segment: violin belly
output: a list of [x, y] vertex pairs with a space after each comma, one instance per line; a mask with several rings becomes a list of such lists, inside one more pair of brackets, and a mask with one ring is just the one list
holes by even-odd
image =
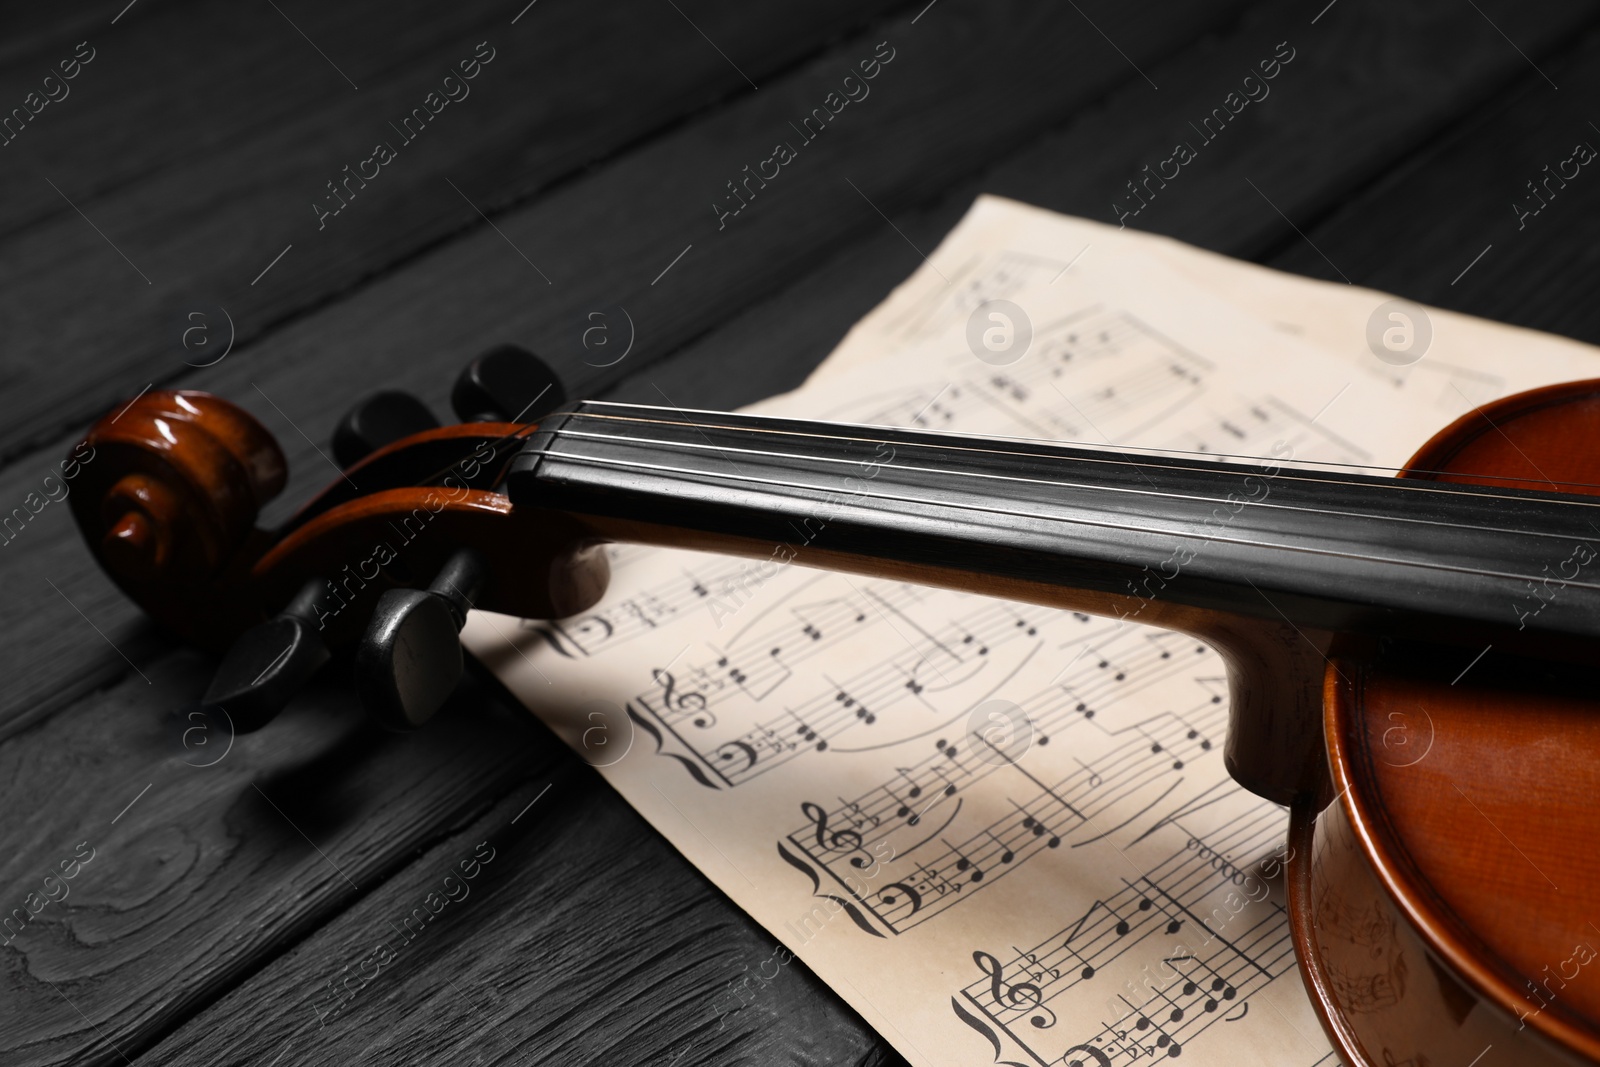
[[1343, 1061], [1350, 1067], [1425, 1067], [1432, 1064], [1514, 1065], [1536, 1067], [1590, 1063], [1495, 1006], [1465, 984], [1431, 951], [1372, 871], [1341, 803], [1332, 804], [1316, 815], [1296, 810], [1289, 866], [1290, 917], [1305, 983], [1315, 1008]]
[[1334, 1038], [1371, 1065], [1414, 1063], [1551, 1064], [1600, 1063], [1600, 850], [1596, 850], [1594, 797], [1600, 790], [1600, 708], [1580, 670], [1505, 658], [1480, 664], [1463, 678], [1438, 650], [1396, 649], [1375, 663], [1336, 659], [1328, 675], [1325, 724], [1336, 798], [1313, 817], [1311, 803], [1295, 808], [1289, 906], [1308, 987]]

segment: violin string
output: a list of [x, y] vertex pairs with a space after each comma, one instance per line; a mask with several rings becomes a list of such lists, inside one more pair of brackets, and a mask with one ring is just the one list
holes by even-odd
[[[1243, 545], [1356, 559], [1366, 559], [1403, 566], [1420, 566], [1485, 577], [1497, 577], [1524, 581], [1531, 580], [1529, 576], [1422, 561], [1409, 561], [1300, 546], [1280, 545], [1240, 538], [1213, 536], [1206, 539]], [[735, 426], [700, 425], [685, 420], [665, 419], [646, 419], [612, 416], [578, 410], [571, 414], [601, 420], [658, 424], [699, 429], [725, 429], [792, 437], [805, 437], [854, 442], [905, 446], [907, 442], [897, 442], [879, 438], [865, 438], [834, 434], [825, 434]], [[908, 470], [913, 472], [948, 475], [952, 474], [998, 480], [1050, 485], [1063, 488], [1109, 488], [1151, 496], [1193, 500], [1205, 503], [1226, 503], [1226, 500], [1183, 494], [1140, 490], [1123, 487], [1100, 487], [1042, 479], [1033, 479], [979, 472], [952, 471], [893, 464], [879, 464], [894, 469]], [[551, 449], [546, 454], [574, 461], [701, 476], [729, 477], [744, 481], [784, 488], [815, 491], [824, 487], [772, 479], [762, 479], [741, 475], [715, 475], [709, 471], [645, 464], [558, 452]], [[1376, 516], [1281, 504], [1269, 505], [1264, 501], [1250, 501], [1258, 505], [1317, 514], [1342, 514], [1352, 517], [1381, 518], [1520, 536], [1531, 534], [1538, 536], [1560, 536], [1539, 531], [1519, 531], [1422, 520], [1404, 516]], [[560, 435], [670, 447], [718, 448], [714, 445], [700, 446], [690, 442], [670, 442], [651, 439], [640, 439], [604, 434], [590, 434], [558, 427], [552, 434], [553, 438]], [[931, 445], [913, 442], [912, 444], [923, 447], [1001, 455], [1017, 455], [1033, 458], [1050, 458], [1048, 453], [973, 448], [966, 446]], [[850, 463], [859, 461], [753, 449], [733, 448], [740, 453], [803, 460]], [[526, 423], [490, 442], [496, 456], [504, 444], [523, 439], [537, 431], [538, 423]], [[1296, 476], [1290, 480], [1351, 485], [1388, 485], [1389, 479], [1374, 479], [1368, 482], [1341, 481], [1337, 479], [1319, 479]], [[1178, 468], [1171, 465], [1136, 463], [1126, 460], [1088, 460], [1092, 462], [1157, 469], [1194, 470], [1189, 467]], [[1149, 532], [1141, 527], [1076, 518], [1075, 522], [1128, 532]], [[989, 512], [1014, 518], [1028, 514], [1006, 509], [988, 508], [976, 505], [954, 503], [949, 505], [968, 510]], [[853, 495], [910, 503], [934, 503], [925, 499], [887, 494], [872, 494], [857, 492]], [[1595, 505], [1590, 502], [1569, 500], [1555, 494], [1540, 493], [1540, 498], [1553, 503]], [[1468, 495], [1481, 499], [1507, 499], [1494, 494], [1458, 492], [1443, 490], [1447, 495]], [[1004, 440], [1050, 448], [1053, 443], [1006, 437]], [[451, 464], [421, 483], [427, 484], [434, 479], [446, 476], [458, 464]], [[1403, 479], [1393, 479], [1395, 488], [1426, 488], [1414, 484], [1407, 486]], [[1569, 581], [1565, 585], [1600, 589], [1592, 583]], [[860, 424], [837, 423], [832, 425], [856, 427]], [[1034, 515], [1030, 517], [1049, 519], [1054, 517], [1046, 515]], [[645, 407], [641, 405], [613, 404], [612, 406]], [[936, 434], [944, 431], [921, 431]], [[658, 407], [647, 409], [660, 412]], [[1083, 460], [1088, 457], [1072, 457]]]
[[[1047, 452], [1024, 452], [854, 436], [721, 424], [701, 424], [672, 419], [649, 419], [575, 411], [573, 415], [597, 420], [674, 426], [699, 430], [722, 429], [731, 431], [893, 446], [897, 445], [994, 455], [1007, 455], [1047, 459], [1054, 458]], [[1299, 482], [1351, 486], [1376, 486], [1386, 491], [1433, 494], [1443, 496], [1464, 496], [1482, 500], [1526, 500], [1531, 497], [1501, 495], [1484, 491], [1487, 487], [1472, 489], [1451, 489], [1442, 484], [1402, 478], [1377, 478], [1367, 481], [1311, 476], [1303, 472], [1287, 474], [1281, 472], [1271, 477]], [[1119, 459], [1073, 455], [1060, 457], [1076, 461], [1142, 469], [1193, 471], [1194, 467]], [[1521, 490], [1537, 499], [1569, 506], [1600, 507], [1600, 500], [1585, 500], [1570, 494], [1559, 494], [1538, 490]], [[1080, 447], [1101, 451], [1105, 447], [1012, 438], [998, 438], [1044, 449]], [[937, 431], [907, 431], [960, 437], [966, 436]], [[1245, 457], [1260, 462], [1274, 462], [1268, 457]], [[1444, 473], [1462, 477], [1473, 477], [1452, 472], [1418, 472], [1423, 473]], [[1512, 480], [1509, 476], [1483, 476]], [[773, 418], [769, 416], [743, 416], [753, 418]], [[826, 425], [855, 426], [842, 423]], [[1551, 483], [1584, 485], [1585, 483]], [[812, 458], [797, 455], [792, 458]]]
[[[417, 486], [431, 486], [440, 484], [460, 466], [477, 455], [484, 442], [480, 442], [474, 449], [466, 453], [458, 460], [416, 481]], [[536, 423], [526, 423], [511, 432], [489, 441], [494, 456], [498, 458], [500, 449], [503, 445], [516, 440], [524, 439], [538, 428]], [[498, 477], [492, 481], [499, 481]]]
[[[1310, 469], [1344, 468], [1355, 471], [1371, 471], [1386, 475], [1411, 474], [1445, 476], [1486, 481], [1535, 481], [1545, 485], [1561, 485], [1600, 490], [1600, 483], [1548, 479], [1542, 475], [1535, 477], [1463, 472], [1450, 470], [1327, 461], [1300, 460], [1289, 457], [1268, 457], [1252, 454], [1219, 452], [1086, 441], [1033, 438], [914, 427], [900, 427], [828, 419], [813, 424], [876, 431], [890, 431], [1047, 447], [1077, 448], [1097, 452], [1147, 453], [1157, 457], [1194, 456], [1208, 460], [1229, 459], [1286, 464], [1314, 464]], [[896, 443], [870, 438], [757, 428], [724, 423], [695, 423], [687, 420], [649, 419], [636, 416], [605, 415], [597, 412], [574, 410], [572, 416], [617, 421], [659, 422], [693, 428], [722, 429], [869, 443]], [[676, 408], [677, 412], [777, 422], [806, 421], [761, 413], [740, 412], [736, 413]], [[659, 412], [668, 410], [657, 406], [610, 401], [585, 401], [585, 405], [617, 407]], [[924, 447], [1028, 455], [1032, 454], [927, 443]], [[1104, 463], [1119, 461], [1095, 460]]]
[[[1204, 540], [1261, 548], [1445, 571], [1477, 577], [1509, 579], [1515, 581], [1533, 581], [1537, 576], [1460, 566], [1426, 559], [1400, 559], [1312, 546], [1300, 546], [1209, 534]], [[777, 479], [763, 478], [751, 475], [714, 473], [706, 470], [632, 461], [546, 449], [541, 454], [547, 457], [600, 466], [731, 480], [783, 489], [815, 489], [819, 487]], [[1150, 528], [1075, 516], [1069, 519], [1051, 515], [1027, 513], [975, 504], [852, 490], [850, 495], [870, 499], [937, 506], [997, 515], [1008, 518], [1032, 518], [1101, 528], [1121, 532], [1152, 534]], [[1563, 586], [1600, 591], [1600, 583], [1566, 580]]]
[[[1116, 493], [1170, 500], [1183, 500], [1215, 505], [1230, 503], [1225, 498], [1128, 486], [1100, 485], [1088, 483], [889, 463], [874, 463], [873, 466], [910, 472], [1047, 486], [1054, 488]], [[1571, 535], [1559, 532], [1472, 525], [1393, 514], [1383, 514], [1269, 502], [1264, 499], [1247, 501], [1250, 506], [1299, 513], [1381, 521], [1391, 521], [1453, 529], [1521, 536], [1531, 536], [1570, 541]], [[691, 442], [615, 436], [558, 428], [552, 436], [628, 443], [632, 444], [786, 459], [802, 459], [808, 463], [859, 465], [862, 461], [842, 457], [798, 456], [793, 453]], [[829, 488], [825, 486], [804, 486], [815, 489]], [[1600, 507], [1599, 501], [1588, 506]], [[716, 472], [701, 471], [708, 476]]]

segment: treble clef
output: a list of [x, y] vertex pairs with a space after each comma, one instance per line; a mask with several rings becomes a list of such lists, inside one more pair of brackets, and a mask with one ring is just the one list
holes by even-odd
[[1008, 983], [1004, 980], [1004, 968], [994, 956], [982, 951], [975, 951], [973, 955], [974, 962], [980, 970], [991, 978], [991, 994], [995, 1003], [1002, 1008], [1021, 1009], [1025, 1010], [1036, 1009], [1037, 1013], [1030, 1018], [1030, 1024], [1037, 1028], [1048, 1028], [1056, 1024], [1056, 1016], [1051, 1010], [1042, 1006], [1042, 993], [1038, 986], [1030, 982]]
[[829, 852], [857, 852], [861, 854], [850, 858], [849, 863], [857, 869], [864, 869], [871, 861], [871, 857], [865, 852], [861, 835], [852, 829], [828, 830], [828, 816], [826, 811], [814, 803], [808, 801], [801, 804], [802, 811], [815, 828], [814, 838], [818, 847]]
[[708, 710], [708, 704], [705, 695], [699, 691], [677, 692], [676, 681], [670, 671], [663, 669], [652, 669], [653, 680], [663, 688], [663, 701], [668, 710], [685, 715], [694, 714], [692, 721], [694, 726], [704, 729], [715, 725], [717, 721], [715, 715]]

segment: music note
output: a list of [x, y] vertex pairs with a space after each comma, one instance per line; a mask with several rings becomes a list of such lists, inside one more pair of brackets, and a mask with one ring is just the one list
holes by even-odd
[[1061, 841], [1060, 836], [1052, 831], [1043, 819], [1036, 817], [1019, 805], [1012, 804], [1024, 815], [1021, 824], [1022, 828], [1030, 833], [1036, 838], [1042, 837], [1048, 832], [1050, 836], [1045, 842], [1047, 848], [1054, 849], [1060, 846]]
[[[915, 826], [920, 820], [920, 813], [913, 814], [911, 805], [890, 787], [886, 785], [884, 788], [895, 800], [900, 801], [896, 814], [902, 818], [908, 818], [908, 824]], [[911, 776], [907, 768], [896, 767], [896, 772], [911, 785], [906, 796], [913, 801], [922, 795], [922, 789]]]
[[[942, 767], [936, 765], [928, 768], [937, 776], [946, 783], [942, 792], [945, 797], [954, 796], [959, 789]], [[952, 760], [958, 767], [959, 765], [958, 761]]]
[[974, 883], [982, 881], [985, 875], [984, 870], [978, 866], [958, 848], [942, 838], [941, 842], [945, 844], [949, 851], [957, 857], [955, 864], [957, 870], [964, 873], [969, 872], [969, 880]]
[[1209, 964], [1192, 956], [1185, 955], [1169, 958], [1163, 962], [1172, 963], [1192, 962], [1210, 974], [1210, 981], [1204, 984], [1195, 981], [1193, 975], [1186, 975], [1182, 988], [1183, 995], [1194, 997], [1199, 996], [1203, 991], [1206, 995], [1200, 1007], [1207, 1013], [1212, 1013], [1218, 1010], [1222, 1002], [1232, 1001], [1237, 997], [1238, 991], [1234, 986]]
[[848, 693], [841, 689], [836, 693], [835, 701], [841, 704], [847, 709], [854, 708], [855, 717], [864, 724], [871, 725], [877, 721], [876, 716], [863, 705], [858, 706], [858, 702]]
[[998, 845], [1001, 848], [1000, 859], [1001, 864], [1010, 864], [1015, 858], [1015, 852], [1003, 841], [989, 830], [985, 828], [982, 832]]
[[1102, 900], [1096, 900], [1071, 929], [1061, 943], [1061, 948], [1079, 959], [1084, 965], [1080, 975], [1085, 981], [1094, 977], [1096, 969], [1087, 957], [1073, 947], [1072, 942], [1077, 938], [1096, 910], [1103, 910], [1116, 921], [1112, 928], [1117, 940], [1130, 933], [1131, 925], [1118, 911]]
[[796, 735], [808, 743], [814, 743], [816, 751], [821, 752], [827, 749], [829, 742], [824, 738], [819, 739], [819, 734], [795, 713], [786, 709], [786, 713], [797, 723]]
[[[1159, 910], [1170, 919], [1165, 929], [1165, 934], [1172, 935], [1178, 933], [1181, 929], [1183, 920], [1174, 917], [1165, 906], [1161, 906]], [[1143, 897], [1139, 902], [1138, 907], [1140, 911], [1147, 911], [1156, 906], [1150, 897]]]
[[1084, 955], [1069, 944], [1063, 944], [1063, 949], [1070, 954], [1078, 959], [1082, 965], [1080, 976], [1083, 980], [1087, 981], [1095, 977], [1097, 970]]
[[[1178, 1057], [1181, 1052], [1181, 1045], [1175, 1040], [1158, 1024], [1142, 1013], [1135, 1022], [1134, 1029], [1138, 1031], [1145, 1031], [1153, 1028], [1158, 1036], [1155, 1042], [1156, 1047], [1166, 1049], [1167, 1057]], [[1178, 1018], [1172, 1021], [1181, 1020], [1183, 1014], [1178, 1010]]]
[[1080, 759], [1074, 758], [1074, 759], [1084, 771], [1088, 772], [1088, 787], [1092, 789], [1096, 788], [1102, 784], [1103, 780], [1100, 774], [1096, 772], [1087, 764]]
[[[1113, 666], [1109, 659], [1101, 659], [1097, 664], [1098, 668], [1105, 670], [1109, 670]], [[1114, 675], [1114, 680], [1118, 681], [1122, 681], [1126, 679], [1126, 672], [1119, 668]]]

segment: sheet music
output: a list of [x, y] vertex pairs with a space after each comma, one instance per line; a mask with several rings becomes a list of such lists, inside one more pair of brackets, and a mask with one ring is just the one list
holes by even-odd
[[938, 332], [985, 299], [1002, 298], [1032, 282], [1065, 283], [1114, 263], [1123, 271], [1131, 264], [1158, 262], [1255, 319], [1341, 359], [1441, 415], [1439, 427], [1470, 405], [1540, 385], [1592, 376], [1594, 348], [1573, 340], [1430, 307], [1424, 308], [1431, 337], [1420, 360], [1395, 364], [1374, 358], [1366, 333], [1375, 310], [1395, 299], [1387, 294], [1342, 283], [1312, 280], [1210, 252], [1173, 239], [1052, 212], [999, 197], [983, 195], [922, 268], [857, 325], [814, 374], [814, 381], [872, 362], [885, 351]]
[[[1232, 785], [1221, 759], [1228, 700], [1221, 659], [1196, 640], [1153, 628], [972, 595], [809, 570], [800, 534], [762, 561], [635, 547], [614, 548], [612, 590], [590, 613], [557, 622], [472, 614], [465, 643], [722, 889], [844, 997], [914, 1064], [1126, 1064], [1177, 1056], [1203, 1064], [1335, 1064], [1296, 973], [1281, 892], [1286, 813]], [[867, 318], [807, 386], [756, 410], [848, 421], [1335, 463], [1396, 465], [1455, 413], [1412, 398], [1420, 373], [1395, 381], [1311, 344], [1349, 312], [1248, 312], [1236, 292], [1219, 296], [1130, 234], [1096, 232], [1092, 260], [1079, 254], [1082, 223], [985, 197], [917, 274]], [[975, 308], [1008, 299], [1031, 323], [1032, 342], [1014, 363], [980, 359], [967, 339]], [[1588, 349], [1552, 339], [1517, 366], [1497, 370], [1496, 393], [1535, 384], [1530, 375], [1581, 376]], [[708, 1021], [734, 1011], [784, 957], [759, 960], [706, 998]]]

